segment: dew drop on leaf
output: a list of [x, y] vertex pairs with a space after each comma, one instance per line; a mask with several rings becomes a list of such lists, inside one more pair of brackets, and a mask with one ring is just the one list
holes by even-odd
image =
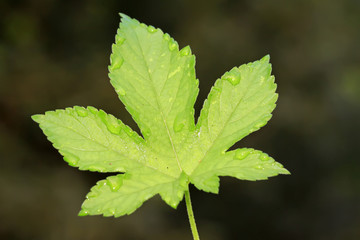
[[106, 170], [102, 167], [96, 166], [89, 166], [88, 169], [90, 171], [99, 172], [103, 172]]
[[122, 178], [118, 176], [111, 176], [113, 177], [108, 177], [107, 180], [107, 185], [110, 187], [111, 191], [117, 191], [122, 185]]
[[81, 210], [78, 214], [78, 216], [87, 216], [88, 215], [88, 211], [84, 210]]
[[232, 85], [236, 86], [235, 85], [239, 84], [240, 80], [240, 76], [235, 76], [237, 75], [229, 73], [227, 74], [223, 77], [223, 79], [229, 81]]
[[95, 107], [89, 106], [87, 108], [91, 113], [96, 114], [98, 113], [98, 111]]
[[260, 158], [261, 161], [265, 161], [269, 160], [269, 158], [268, 154], [264, 153], [262, 153], [259, 158]]
[[169, 50], [172, 51], [176, 50], [178, 47], [178, 45], [176, 41], [172, 39], [169, 41]]
[[189, 46], [188, 46], [184, 47], [184, 48], [180, 50], [180, 55], [183, 56], [189, 56], [187, 55], [191, 54], [191, 50]]
[[252, 150], [253, 149], [244, 148], [243, 149], [237, 150], [235, 155], [236, 159], [241, 160], [245, 159], [250, 153]]
[[121, 57], [114, 57], [114, 55], [111, 55], [111, 65], [109, 67], [109, 71], [113, 71], [119, 69], [120, 69], [120, 68], [122, 65], [124, 61]]
[[78, 116], [82, 117], [86, 117], [88, 114], [88, 113], [85, 108], [79, 106], [75, 106], [74, 108], [76, 112], [78, 115]]
[[103, 215], [108, 217], [111, 216], [115, 215], [115, 211], [116, 213], [115, 209], [112, 208], [108, 209], [104, 210], [104, 211]]
[[61, 152], [64, 156], [64, 160], [71, 166], [76, 166], [80, 159], [78, 159], [80, 158], [72, 154], [67, 152], [61, 151]]
[[122, 88], [121, 87], [117, 87], [116, 91], [119, 95], [124, 96], [126, 95], [126, 91]]
[[182, 191], [178, 191], [177, 194], [177, 195], [180, 199], [183, 195], [183, 192]]
[[154, 33], [158, 30], [157, 29], [150, 25], [150, 26], [147, 27], [147, 29], [150, 33]]
[[169, 41], [171, 39], [169, 34], [165, 33], [163, 36], [163, 38], [165, 41]]
[[102, 119], [106, 126], [109, 131], [114, 134], [119, 134], [121, 130], [121, 125], [119, 124], [119, 120], [114, 117], [115, 116], [109, 115], [105, 115], [104, 119], [103, 117]]

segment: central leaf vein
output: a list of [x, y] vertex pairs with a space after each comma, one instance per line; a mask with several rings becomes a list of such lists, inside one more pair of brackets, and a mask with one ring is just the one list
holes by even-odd
[[181, 167], [177, 152], [175, 148], [171, 134], [167, 125], [166, 119], [165, 118], [163, 114], [162, 108], [159, 99], [159, 97], [154, 85], [154, 82], [151, 75], [149, 71], [150, 69], [145, 57], [143, 47], [142, 49], [141, 43], [138, 37], [138, 35], [135, 31], [135, 29], [132, 29], [136, 38], [139, 47], [141, 51], [140, 51], [142, 55], [142, 59], [148, 71], [147, 70], [147, 74], [151, 83], [150, 85], [155, 96], [156, 103], [162, 119], [164, 123], [168, 137], [172, 147], [180, 172], [182, 171], [182, 167]]

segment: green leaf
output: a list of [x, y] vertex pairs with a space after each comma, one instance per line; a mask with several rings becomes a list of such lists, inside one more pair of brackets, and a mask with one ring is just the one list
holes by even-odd
[[223, 152], [247, 135], [265, 125], [271, 117], [271, 112], [275, 107], [275, 103], [277, 99], [276, 88], [274, 81], [274, 77], [270, 75], [271, 71], [271, 66], [269, 63], [269, 56], [266, 56], [259, 61], [240, 66], [239, 68], [234, 68], [230, 71], [226, 73], [219, 79], [216, 82], [203, 106], [197, 126], [199, 130], [201, 144], [206, 146], [206, 151], [211, 152]]
[[183, 195], [183, 190], [187, 188], [187, 177], [185, 174], [181, 174], [179, 178], [176, 179], [149, 168], [143, 168], [133, 174], [129, 174], [127, 173], [109, 177], [105, 180], [100, 181], [92, 188], [85, 201], [79, 214], [80, 216], [89, 215], [95, 215], [102, 214], [105, 216], [120, 216], [134, 212], [137, 208], [141, 206], [144, 201], [159, 193], [164, 201], [171, 206], [175, 208]]
[[218, 176], [230, 176], [235, 177], [241, 180], [249, 180], [253, 181], [258, 180], [265, 180], [269, 177], [278, 175], [279, 174], [290, 174], [283, 166], [265, 153], [249, 148], [244, 148], [217, 155], [216, 161], [205, 161], [201, 164], [192, 175], [191, 182], [199, 189], [209, 192], [218, 193], [219, 184], [219, 180]]
[[[275, 92], [276, 88], [274, 81], [274, 77], [270, 75], [271, 71], [271, 66], [269, 63], [269, 56], [265, 56], [261, 60], [234, 68], [217, 80], [214, 86], [211, 90], [201, 112], [197, 126], [198, 136], [197, 147], [202, 149], [201, 154], [197, 156], [190, 163], [201, 162], [191, 174], [192, 182], [201, 189], [205, 191], [218, 192], [217, 186], [214, 182], [218, 181], [217, 175], [226, 176], [224, 175], [237, 177], [232, 174], [216, 174], [207, 179], [209, 186], [208, 188], [203, 184], [198, 183], [199, 176], [206, 170], [210, 174], [210, 168], [214, 168], [219, 162], [224, 163], [225, 153], [231, 146], [252, 132], [256, 131], [267, 123], [271, 117], [271, 113], [274, 108], [278, 96]], [[262, 179], [266, 171], [256, 171], [259, 175], [257, 179], [255, 175], [249, 178], [243, 177], [247, 180]]]
[[33, 115], [33, 120], [39, 123], [41, 128], [53, 145], [63, 156], [65, 161], [71, 166], [77, 167], [81, 170], [86, 170], [104, 172], [123, 172], [129, 169], [139, 167], [145, 160], [143, 156], [144, 140], [127, 126], [113, 116], [101, 110], [99, 111], [92, 107], [85, 108], [76, 106], [73, 108], [68, 108], [64, 110], [49, 111], [42, 115]]
[[147, 143], [153, 146], [158, 154], [169, 160], [170, 165], [175, 161], [178, 165], [177, 174], [181, 173], [181, 168], [178, 157], [179, 147], [187, 136], [187, 132], [194, 130], [194, 105], [198, 91], [198, 82], [195, 77], [195, 58], [188, 46], [179, 51], [177, 42], [159, 29], [141, 24], [136, 20], [123, 15], [122, 21], [116, 36], [116, 42], [112, 48], [111, 61], [109, 77], [119, 97], [138, 125]]
[[199, 189], [217, 194], [219, 186], [219, 176], [230, 176], [245, 180], [262, 180], [275, 175], [289, 173], [282, 165], [266, 154], [257, 150], [244, 148], [228, 151], [231, 146], [252, 132], [257, 130], [269, 121], [277, 99], [276, 89], [268, 55], [260, 60], [232, 69], [217, 80], [205, 102], [196, 126], [194, 119], [194, 105], [198, 92], [198, 81], [195, 76], [195, 57], [188, 46], [180, 50], [176, 41], [159, 29], [140, 23], [136, 20], [122, 14], [122, 20], [113, 45], [109, 70], [109, 77], [119, 97], [140, 128], [142, 137], [111, 115], [92, 107], [84, 108], [77, 106], [63, 110], [50, 111], [42, 115], [34, 115], [33, 119], [40, 124], [41, 129], [70, 165], [83, 170], [124, 173], [100, 181], [91, 190], [83, 204], [79, 215], [90, 215], [119, 216], [130, 214], [141, 206], [143, 202], [157, 194], [170, 206], [176, 208], [191, 182]]

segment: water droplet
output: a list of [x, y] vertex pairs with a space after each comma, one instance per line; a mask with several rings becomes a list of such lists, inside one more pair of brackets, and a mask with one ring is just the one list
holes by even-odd
[[78, 115], [78, 116], [82, 117], [86, 117], [88, 115], [88, 111], [84, 108], [79, 106], [74, 106], [74, 108], [76, 112]]
[[103, 210], [103, 214], [106, 218], [107, 217], [115, 215], [115, 209], [111, 208], [109, 209], [107, 209]]
[[110, 66], [110, 69], [108, 70], [113, 71], [119, 69], [120, 69], [120, 68], [122, 65], [124, 61], [124, 60], [120, 58], [121, 59], [117, 59], [117, 61], [112, 63]]
[[87, 168], [89, 171], [99, 172], [103, 172], [106, 170], [102, 167], [98, 166], [90, 166]]
[[147, 27], [147, 29], [150, 33], [154, 33], [158, 30], [157, 29], [150, 25], [150, 26]]
[[118, 119], [113, 116], [113, 115], [110, 114], [105, 117], [107, 118], [103, 120], [107, 128], [111, 133], [115, 134], [119, 134], [122, 128], [120, 124]]
[[86, 210], [82, 209], [78, 214], [78, 216], [86, 216], [90, 213]]
[[260, 170], [264, 170], [264, 167], [260, 165], [256, 165], [258, 166], [255, 166], [255, 168]]
[[119, 45], [121, 45], [125, 40], [126, 39], [118, 34], [115, 36], [115, 43]]
[[169, 41], [171, 38], [169, 34], [167, 33], [166, 32], [163, 36], [163, 38], [165, 41]]
[[188, 46], [184, 47], [184, 48], [180, 50], [180, 55], [183, 56], [187, 56], [191, 54], [191, 50], [189, 46]]
[[91, 113], [96, 114], [98, 113], [98, 111], [95, 107], [89, 106], [87, 108]]
[[63, 159], [71, 166], [77, 166], [78, 161], [79, 163], [80, 158], [73, 154], [65, 151], [60, 151], [60, 153], [64, 156]]
[[235, 156], [238, 160], [242, 160], [246, 158], [250, 153], [252, 150], [253, 149], [244, 148], [242, 149], [240, 149], [236, 151]]
[[122, 185], [122, 178], [118, 176], [111, 176], [113, 177], [108, 177], [107, 180], [107, 185], [110, 187], [111, 191], [115, 191], [119, 190]]
[[270, 156], [269, 158], [268, 154], [264, 153], [262, 153], [259, 158], [260, 158], [261, 161], [265, 161], [269, 160]]
[[223, 78], [223, 79], [229, 81], [232, 85], [236, 86], [235, 85], [239, 84], [240, 80], [240, 76], [238, 75], [236, 75], [232, 73], [226, 73]]
[[178, 44], [175, 40], [171, 39], [169, 42], [169, 49], [170, 51], [174, 51], [174, 50], [178, 49]]
[[106, 112], [105, 112], [102, 110], [100, 110], [97, 115], [98, 115], [100, 119], [101, 119], [103, 123], [106, 123], [107, 121], [107, 116]]
[[117, 93], [121, 96], [125, 96], [126, 95], [126, 91], [122, 88], [118, 86], [116, 90]]
[[113, 71], [119, 69], [122, 65], [124, 61], [123, 58], [120, 57], [115, 55], [116, 54], [111, 54], [110, 61], [111, 65], [109, 67], [109, 71]]
[[106, 185], [106, 180], [101, 180], [96, 183], [96, 187], [94, 187], [90, 190], [95, 191], [99, 191], [97, 187], [101, 187], [105, 185]]
[[178, 198], [182, 198], [183, 194], [183, 191], [177, 191], [177, 196]]

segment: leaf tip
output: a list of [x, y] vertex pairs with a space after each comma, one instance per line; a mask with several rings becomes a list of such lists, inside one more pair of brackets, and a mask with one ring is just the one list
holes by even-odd
[[291, 173], [286, 169], [284, 167], [280, 173], [284, 175], [291, 175]]
[[275, 162], [272, 164], [275, 170], [276, 169], [278, 172], [278, 174], [288, 175], [292, 175], [291, 174], [288, 170], [284, 168], [282, 164], [278, 162]]
[[121, 18], [120, 27], [121, 29], [121, 25], [126, 26], [132, 26], [130, 25], [135, 24], [135, 26], [140, 25], [140, 22], [136, 19], [132, 18], [127, 15], [123, 13], [119, 13], [119, 14]]
[[270, 55], [268, 54], [264, 56], [261, 60], [262, 62], [269, 63], [270, 59]]
[[89, 215], [89, 212], [87, 210], [81, 209], [79, 213], [78, 212], [78, 216], [82, 216], [80, 217], [85, 216]]
[[41, 121], [44, 117], [44, 115], [42, 114], [36, 114], [31, 116], [32, 120], [38, 123], [42, 122]]
[[125, 18], [130, 19], [130, 17], [129, 16], [125, 14], [120, 12], [119, 15], [121, 18], [122, 19], [127, 19]]

